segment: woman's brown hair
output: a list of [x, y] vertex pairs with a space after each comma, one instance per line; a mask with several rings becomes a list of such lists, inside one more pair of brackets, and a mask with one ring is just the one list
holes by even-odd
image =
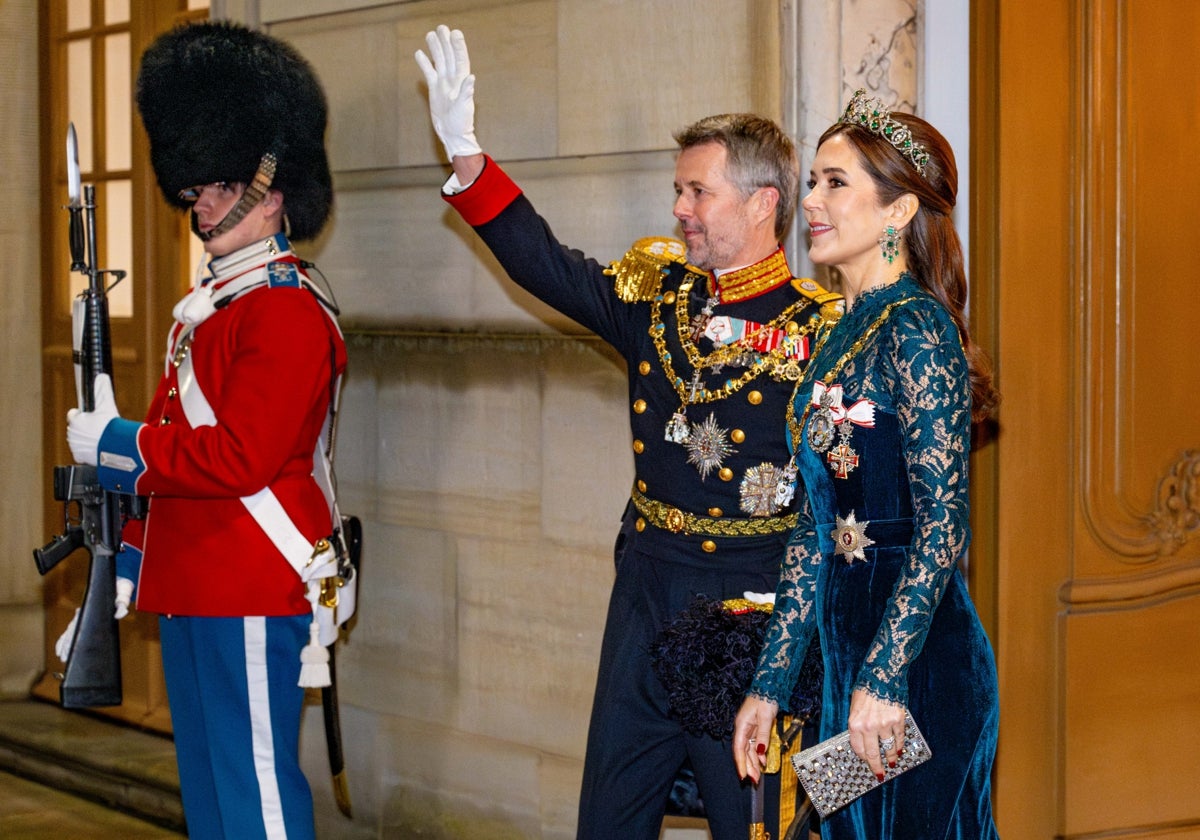
[[902, 235], [906, 248], [909, 270], [921, 285], [944, 305], [957, 326], [967, 360], [970, 379], [973, 421], [980, 422], [992, 416], [999, 402], [999, 395], [993, 386], [992, 365], [984, 351], [971, 340], [966, 319], [967, 285], [961, 242], [951, 216], [956, 201], [957, 187], [957, 169], [953, 152], [945, 138], [924, 119], [906, 113], [892, 112], [890, 117], [911, 130], [912, 140], [930, 154], [921, 174], [907, 156], [884, 137], [854, 123], [835, 123], [820, 137], [820, 143], [842, 134], [857, 151], [864, 166], [876, 184], [881, 205], [887, 205], [908, 192], [918, 197], [919, 208]]

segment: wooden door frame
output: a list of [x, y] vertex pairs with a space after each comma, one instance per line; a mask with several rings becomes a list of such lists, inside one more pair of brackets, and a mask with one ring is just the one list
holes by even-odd
[[[136, 287], [131, 318], [113, 319], [111, 327], [118, 407], [125, 417], [140, 417], [161, 375], [160, 365], [172, 307], [186, 286], [188, 250], [184, 222], [162, 199], [149, 161], [148, 140], [133, 110], [130, 180], [132, 189], [133, 267], [105, 266], [102, 241], [97, 262], [104, 268], [131, 268]], [[42, 279], [42, 358], [43, 408], [43, 472], [48, 476], [55, 465], [72, 463], [62, 427], [66, 409], [74, 404], [70, 316], [65, 310], [68, 250], [61, 234], [66, 190], [65, 154], [47, 154], [40, 156], [40, 184], [45, 184], [40, 216]], [[94, 710], [102, 714], [162, 732], [171, 730], [157, 637], [157, 616], [135, 612], [120, 624], [125, 701], [121, 706]], [[66, 69], [58, 34], [65, 30], [63, 3], [39, 4], [39, 100], [39, 130], [47, 148], [63, 149], [67, 120]], [[61, 664], [52, 647], [81, 598], [87, 574], [86, 554], [78, 551], [45, 576], [43, 590], [45, 617], [44, 674], [31, 690], [35, 696], [58, 702]], [[187, 0], [147, 0], [129, 5], [130, 78], [135, 80], [141, 52], [157, 35], [182, 22], [207, 17], [208, 11], [188, 11]], [[63, 504], [52, 499], [52, 488], [47, 480], [43, 506], [44, 531], [49, 536], [63, 529]], [[102, 102], [105, 81], [101, 72], [92, 73], [92, 101]], [[103, 0], [92, 0], [93, 20], [102, 20]], [[121, 224], [98, 207], [99, 224]], [[96, 108], [98, 121], [103, 119], [103, 108]]]

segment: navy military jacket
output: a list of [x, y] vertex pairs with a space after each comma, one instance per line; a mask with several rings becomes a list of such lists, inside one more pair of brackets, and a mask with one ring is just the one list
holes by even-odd
[[[559, 243], [549, 227], [507, 175], [489, 158], [482, 174], [466, 191], [442, 196], [469, 222], [515, 282], [549, 305], [599, 335], [622, 355], [628, 366], [628, 399], [636, 477], [633, 496], [643, 504], [629, 509], [626, 520], [640, 539], [661, 540], [666, 548], [699, 555], [768, 550], [778, 559], [789, 529], [782, 520], [794, 521], [794, 502], [765, 514], [764, 501], [790, 459], [784, 416], [795, 388], [795, 377], [778, 376], [778, 365], [791, 361], [802, 367], [818, 334], [837, 314], [840, 297], [811, 282], [792, 279], [781, 251], [758, 265], [784, 272], [782, 281], [762, 294], [712, 307], [712, 316], [728, 318], [733, 325], [775, 325], [777, 335], [792, 331], [798, 349], [792, 360], [778, 350], [773, 357], [754, 355], [761, 364], [702, 368], [697, 391], [701, 399], [685, 407], [690, 440], [684, 444], [665, 439], [667, 426], [684, 401], [679, 390], [691, 400], [696, 354], [707, 355], [717, 347], [703, 336], [688, 350], [678, 328], [705, 308], [711, 276], [667, 255], [660, 259], [655, 276], [631, 283], [625, 276], [648, 264], [646, 249], [674, 240], [643, 240], [622, 260], [609, 267]], [[621, 295], [622, 283], [641, 287]], [[790, 316], [781, 322], [777, 316], [790, 309]]]

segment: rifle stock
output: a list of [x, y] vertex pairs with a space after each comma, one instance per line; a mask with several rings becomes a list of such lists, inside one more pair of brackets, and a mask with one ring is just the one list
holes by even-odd
[[34, 554], [39, 571], [44, 574], [80, 547], [86, 549], [90, 556], [88, 582], [75, 626], [71, 650], [60, 688], [61, 703], [67, 708], [119, 705], [122, 700], [119, 637], [114, 611], [116, 570], [113, 546], [119, 544], [121, 507], [115, 494], [104, 491], [98, 481], [95, 466], [55, 467], [55, 497], [69, 508], [74, 504], [79, 510], [79, 522], [68, 522], [64, 532]]
[[[54, 498], [64, 504], [65, 530], [33, 553], [39, 573], [44, 575], [81, 547], [90, 554], [88, 582], [77, 618], [60, 690], [62, 705], [67, 708], [118, 705], [122, 702], [119, 635], [114, 605], [116, 590], [116, 561], [124, 519], [145, 516], [145, 498], [106, 491], [100, 483], [95, 466], [75, 465], [54, 467]], [[93, 383], [98, 374], [112, 374], [108, 306], [104, 274], [112, 274], [119, 283], [125, 272], [96, 269], [95, 189], [87, 184], [81, 196], [74, 127], [69, 126], [67, 144], [68, 166], [70, 270], [86, 274], [89, 281], [74, 310], [78, 345], [74, 348], [74, 361], [79, 372], [79, 403], [86, 412], [94, 409]]]

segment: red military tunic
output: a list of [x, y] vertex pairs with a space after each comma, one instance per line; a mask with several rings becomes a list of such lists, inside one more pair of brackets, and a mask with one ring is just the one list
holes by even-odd
[[[100, 474], [105, 487], [151, 496], [145, 522], [130, 521], [124, 530], [124, 542], [143, 551], [136, 603], [139, 610], [190, 616], [297, 615], [311, 611], [302, 580], [240, 500], [268, 486], [309, 543], [331, 534], [329, 504], [313, 476], [313, 455], [339, 377], [346, 364], [346, 348], [337, 327], [314, 294], [300, 285], [266, 285], [271, 274], [307, 281], [285, 239], [279, 235], [213, 261], [206, 285], [217, 299], [226, 285], [246, 283], [256, 271], [264, 283], [242, 291], [192, 329], [189, 342], [184, 323], [173, 326], [165, 370], [143, 424], [118, 418], [109, 424], [100, 442]], [[181, 357], [190, 352], [194, 378], [216, 417], [215, 425], [193, 427], [182, 407]]]

